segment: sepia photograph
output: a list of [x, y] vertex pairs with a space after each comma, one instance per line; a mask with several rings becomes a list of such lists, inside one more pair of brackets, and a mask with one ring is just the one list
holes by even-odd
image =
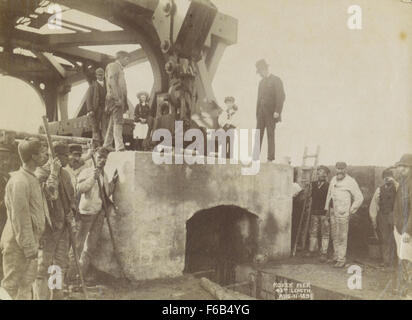
[[0, 300], [157, 300], [149, 312], [155, 319], [190, 318], [255, 318], [260, 309], [288, 300], [412, 300], [412, 0], [0, 0]]

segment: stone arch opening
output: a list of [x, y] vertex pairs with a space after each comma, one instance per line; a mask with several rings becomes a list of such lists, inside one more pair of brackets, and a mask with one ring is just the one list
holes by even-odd
[[235, 269], [237, 265], [248, 263], [252, 262], [257, 252], [258, 244], [258, 217], [254, 214], [246, 210], [236, 206], [230, 206], [224, 205], [196, 212], [186, 223], [186, 241], [185, 264], [184, 273], [192, 273], [206, 271], [212, 275], [213, 280], [222, 285], [226, 285], [235, 282]]

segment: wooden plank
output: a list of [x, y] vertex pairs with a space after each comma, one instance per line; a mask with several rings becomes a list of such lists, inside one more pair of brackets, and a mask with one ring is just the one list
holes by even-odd
[[57, 56], [74, 58], [77, 60], [87, 60], [99, 63], [99, 64], [104, 63], [111, 60], [114, 60], [114, 57], [110, 55], [93, 51], [91, 50], [75, 47], [64, 47], [66, 48], [61, 48], [53, 49]]
[[[43, 140], [47, 138], [45, 134], [36, 134], [24, 132], [19, 132], [10, 130], [6, 130], [0, 129], [1, 134], [8, 134], [12, 133], [15, 138], [15, 139], [22, 140], [29, 137], [36, 138]], [[93, 140], [89, 138], [77, 137], [67, 136], [51, 135], [52, 139], [58, 141], [64, 141], [68, 143], [84, 144], [88, 144]]]
[[226, 289], [215, 283], [206, 278], [201, 278], [200, 280], [200, 284], [203, 289], [204, 289], [214, 297], [219, 300], [256, 300], [255, 298], [239, 293], [229, 289]]
[[45, 64], [47, 65], [63, 79], [66, 78], [66, 71], [62, 65], [56, 59], [53, 54], [46, 52], [39, 52], [35, 51], [36, 56]]
[[136, 44], [137, 40], [135, 34], [131, 32], [123, 31], [99, 31], [76, 33], [58, 34], [54, 34], [44, 35], [44, 37], [46, 44], [53, 48], [62, 47], [88, 46], [97, 45], [129, 44]]

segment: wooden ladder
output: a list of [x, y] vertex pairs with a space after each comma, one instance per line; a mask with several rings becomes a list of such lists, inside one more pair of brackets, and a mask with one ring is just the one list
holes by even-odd
[[[317, 146], [315, 154], [308, 154], [308, 147], [305, 147], [303, 156], [302, 167], [301, 169], [302, 171], [301, 181], [304, 186], [304, 201], [300, 218], [297, 232], [292, 252], [292, 256], [295, 256], [298, 244], [301, 238], [301, 248], [305, 250], [308, 230], [310, 221], [311, 209], [312, 182], [315, 181], [320, 151], [320, 146]], [[313, 158], [314, 162], [312, 166], [307, 166], [307, 159], [310, 159]]]

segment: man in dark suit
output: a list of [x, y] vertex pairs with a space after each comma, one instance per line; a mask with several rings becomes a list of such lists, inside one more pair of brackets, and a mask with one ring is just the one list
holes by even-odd
[[[275, 76], [269, 72], [269, 66], [264, 59], [257, 61], [256, 66], [257, 72], [262, 78], [259, 84], [257, 106], [256, 114], [257, 118], [257, 127], [260, 131], [260, 146], [261, 148], [265, 129], [267, 130], [268, 142], [268, 161], [272, 161], [275, 160], [275, 131], [276, 123], [281, 121], [281, 115], [285, 98], [283, 84], [280, 78]], [[254, 156], [254, 160], [258, 160], [260, 152], [255, 149]]]
[[101, 67], [96, 70], [96, 80], [93, 81], [90, 86], [87, 93], [87, 100], [86, 100], [88, 115], [90, 119], [92, 124], [93, 136], [93, 142], [99, 146], [101, 146], [103, 142], [104, 132], [104, 116], [106, 93], [106, 87], [104, 82], [105, 72]]

